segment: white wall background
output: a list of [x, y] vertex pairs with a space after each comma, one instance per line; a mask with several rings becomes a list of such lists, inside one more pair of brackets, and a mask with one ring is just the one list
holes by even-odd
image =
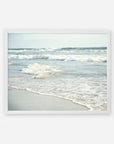
[[[23, 116], [6, 116], [4, 113], [4, 52], [4, 37], [3, 33], [4, 29], [11, 28], [57, 28], [64, 28], [87, 29], [108, 29], [114, 32], [114, 7], [113, 0], [52, 0], [0, 0], [0, 144], [61, 144], [114, 144], [114, 108], [112, 104], [112, 114], [106, 116], [96, 115], [87, 115], [65, 116], [41, 116], [35, 115], [29, 116], [31, 115]], [[114, 92], [112, 91], [112, 97]], [[112, 71], [113, 74], [113, 68]]]

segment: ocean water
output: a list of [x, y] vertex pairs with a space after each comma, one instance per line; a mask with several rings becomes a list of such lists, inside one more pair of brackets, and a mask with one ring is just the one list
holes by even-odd
[[107, 108], [107, 47], [88, 47], [82, 48], [68, 47], [62, 48], [50, 48], [52, 49], [46, 48], [8, 48], [8, 75], [9, 77], [8, 82], [8, 86], [14, 88], [27, 90], [27, 91], [44, 95], [54, 96], [70, 100], [76, 103], [87, 106], [90, 110], [99, 111], [105, 111]]

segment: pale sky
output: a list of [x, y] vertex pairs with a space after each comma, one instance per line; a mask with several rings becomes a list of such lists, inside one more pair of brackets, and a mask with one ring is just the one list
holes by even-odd
[[108, 35], [106, 34], [30, 34], [14, 33], [10, 33], [9, 35], [8, 33], [9, 48], [53, 48], [70, 47], [106, 47], [108, 43]]

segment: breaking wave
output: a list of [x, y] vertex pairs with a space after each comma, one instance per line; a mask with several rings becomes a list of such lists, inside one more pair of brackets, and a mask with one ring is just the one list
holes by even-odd
[[30, 74], [33, 74], [34, 76], [34, 78], [42, 79], [47, 78], [57, 73], [58, 72], [62, 71], [53, 66], [45, 65], [46, 64], [33, 63], [35, 64], [30, 64], [27, 68], [23, 68], [22, 71], [22, 72]]
[[40, 55], [39, 58], [46, 59], [60, 60], [65, 61], [78, 61], [85, 62], [83, 61], [88, 62], [107, 62], [107, 58], [105, 56], [97, 55], [53, 55], [47, 54], [45, 55]]
[[108, 48], [106, 47], [62, 47], [64, 48], [60, 48], [60, 50], [68, 50], [66, 51], [71, 50], [106, 50]]
[[9, 54], [8, 57], [9, 59], [13, 58], [11, 59], [29, 59], [38, 58], [38, 56], [36, 55], [13, 55]]
[[68, 61], [73, 61], [88, 62], [102, 62], [106, 63], [107, 62], [107, 58], [106, 56], [96, 55], [56, 55], [46, 54], [42, 54], [40, 55], [8, 55], [8, 58], [11, 59], [49, 59], [53, 60]]

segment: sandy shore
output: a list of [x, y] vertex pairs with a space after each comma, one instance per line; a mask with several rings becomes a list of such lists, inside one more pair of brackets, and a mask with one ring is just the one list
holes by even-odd
[[35, 110], [35, 111], [38, 110], [55, 110], [59, 111], [57, 110], [65, 111], [70, 110], [83, 111], [88, 110], [88, 108], [78, 104], [76, 104], [68, 100], [63, 99], [51, 96], [45, 96], [32, 93], [28, 92], [24, 90], [10, 89], [9, 88], [8, 95], [8, 110], [11, 111], [17, 110], [18, 111], [28, 111], [26, 110], [30, 111]]

